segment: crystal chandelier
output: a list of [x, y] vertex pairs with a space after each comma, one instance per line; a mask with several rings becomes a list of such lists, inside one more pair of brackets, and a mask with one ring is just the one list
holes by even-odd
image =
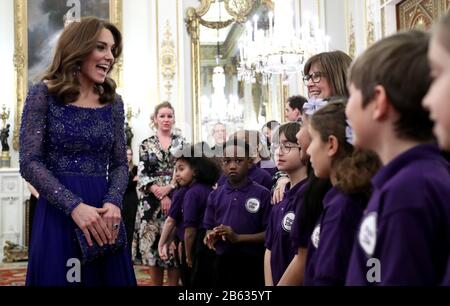
[[238, 69], [238, 78], [247, 82], [255, 82], [256, 74], [263, 74], [263, 80], [267, 80], [270, 76], [276, 74], [286, 76], [302, 72], [305, 61], [314, 54], [329, 50], [329, 46], [330, 38], [319, 28], [317, 18], [313, 19], [310, 13], [303, 14], [302, 26], [300, 26], [300, 20], [294, 16], [294, 0], [275, 0], [274, 13], [268, 12], [268, 19], [259, 21], [257, 14], [253, 18], [253, 22], [249, 21], [246, 24], [244, 34], [239, 43], [239, 55], [240, 61]]
[[[209, 96], [205, 95], [201, 96], [200, 99], [201, 107], [203, 115], [201, 123], [202, 123], [203, 135], [207, 135], [215, 123], [220, 122], [234, 128], [243, 128], [244, 112], [243, 105], [239, 101], [238, 95], [233, 94], [229, 94], [227, 98], [225, 93], [226, 79], [224, 67], [221, 65], [222, 55], [220, 45], [220, 40], [219, 29], [217, 29], [216, 55], [215, 58], [216, 65], [213, 69], [212, 79], [212, 92]], [[220, 5], [218, 10], [219, 16], [219, 22], [221, 22], [221, 9]]]

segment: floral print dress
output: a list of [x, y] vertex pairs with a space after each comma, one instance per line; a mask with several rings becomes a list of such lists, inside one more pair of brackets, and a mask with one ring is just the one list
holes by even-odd
[[160, 202], [149, 190], [149, 187], [154, 184], [161, 186], [170, 184], [172, 178], [175, 161], [173, 153], [184, 144], [184, 139], [180, 136], [172, 134], [172, 141], [167, 151], [163, 150], [157, 136], [155, 135], [143, 141], [140, 146], [139, 152], [138, 177], [138, 188], [140, 192], [139, 206], [137, 211], [134, 237], [132, 247], [132, 255], [135, 262], [150, 266], [169, 267], [177, 267], [178, 265], [173, 257], [164, 262], [159, 256], [158, 251], [158, 244], [162, 230], [166, 217], [163, 213]]

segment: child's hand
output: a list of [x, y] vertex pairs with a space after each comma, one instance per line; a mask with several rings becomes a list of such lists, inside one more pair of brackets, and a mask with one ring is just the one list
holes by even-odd
[[158, 244], [158, 252], [161, 259], [165, 261], [169, 259], [168, 252], [168, 248], [167, 244]]
[[203, 241], [205, 245], [207, 245], [209, 249], [216, 251], [215, 250], [215, 243], [217, 242], [218, 238], [218, 237], [214, 231], [209, 230], [205, 236]]
[[169, 248], [169, 255], [174, 257], [178, 254], [176, 254], [177, 250], [177, 244], [176, 246], [175, 242], [172, 242], [169, 247], [168, 250]]
[[221, 225], [213, 229], [215, 233], [219, 236], [221, 236], [224, 241], [227, 240], [231, 243], [235, 243], [238, 242], [239, 238], [239, 235], [235, 233], [231, 227], [221, 224]]
[[186, 263], [189, 268], [192, 268], [193, 266], [193, 262], [192, 258], [188, 257], [186, 257]]

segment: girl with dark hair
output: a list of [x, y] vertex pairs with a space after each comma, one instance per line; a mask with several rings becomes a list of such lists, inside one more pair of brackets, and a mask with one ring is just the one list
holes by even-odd
[[309, 243], [307, 254], [305, 273], [305, 285], [344, 285], [350, 256], [358, 225], [371, 193], [371, 179], [380, 166], [380, 162], [377, 156], [373, 153], [354, 149], [351, 143], [351, 128], [346, 124], [345, 109], [345, 102], [334, 102], [318, 110], [312, 117], [308, 129], [311, 136], [311, 143], [306, 151], [311, 157], [311, 163], [315, 176], [319, 178], [329, 178], [333, 186], [327, 193], [323, 201], [323, 210], [317, 222]]
[[206, 157], [212, 155], [212, 151], [206, 143], [202, 142], [192, 146], [183, 147], [176, 155], [175, 174], [176, 181], [179, 187], [176, 192], [173, 203], [170, 209], [168, 217], [164, 226], [159, 244], [159, 250], [162, 257], [167, 257], [167, 250], [171, 240], [170, 234], [175, 226], [178, 239], [182, 242], [182, 257], [180, 261], [182, 265], [182, 278], [184, 286], [205, 287], [211, 284], [211, 271], [214, 255], [203, 243], [203, 241], [206, 231], [203, 225], [203, 219], [206, 207], [206, 202], [208, 197], [220, 174], [220, 167], [214, 159]]

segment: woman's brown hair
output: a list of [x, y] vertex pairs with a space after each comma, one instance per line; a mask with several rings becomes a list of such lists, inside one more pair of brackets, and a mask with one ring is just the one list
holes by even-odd
[[381, 166], [381, 162], [376, 154], [372, 152], [364, 150], [356, 149], [347, 141], [346, 131], [349, 127], [347, 124], [345, 113], [346, 102], [342, 99], [341, 100], [333, 99], [330, 101], [336, 101], [330, 103], [317, 111], [311, 118], [311, 127], [319, 133], [322, 141], [327, 142], [329, 137], [333, 136], [337, 138], [339, 144], [337, 153], [332, 160], [332, 167], [336, 175], [337, 182], [336, 187], [346, 194], [359, 193], [365, 194], [369, 196], [371, 192], [371, 179]]
[[333, 96], [341, 96], [348, 97], [349, 95], [346, 80], [347, 82], [347, 71], [351, 64], [352, 60], [350, 56], [345, 53], [341, 51], [333, 51], [329, 52], [325, 52], [317, 54], [308, 59], [304, 67], [304, 75], [308, 75], [312, 65], [319, 64], [322, 70], [326, 75], [331, 87]]
[[[108, 30], [113, 34], [115, 46], [112, 50], [114, 61], [111, 66], [109, 72], [111, 72], [115, 63], [121, 55], [122, 49], [122, 36], [119, 30], [110, 22], [93, 17], [85, 17], [79, 22], [74, 22], [68, 25], [60, 36], [56, 47], [56, 51], [51, 64], [43, 75], [42, 80], [46, 80], [49, 92], [57, 96], [66, 103], [71, 103], [78, 99], [80, 92], [80, 84], [77, 75], [83, 62], [97, 46], [99, 36], [103, 28]], [[104, 83], [95, 85], [97, 91], [100, 96], [100, 103], [104, 104], [113, 102], [115, 98], [116, 83], [110, 77], [106, 77]]]

